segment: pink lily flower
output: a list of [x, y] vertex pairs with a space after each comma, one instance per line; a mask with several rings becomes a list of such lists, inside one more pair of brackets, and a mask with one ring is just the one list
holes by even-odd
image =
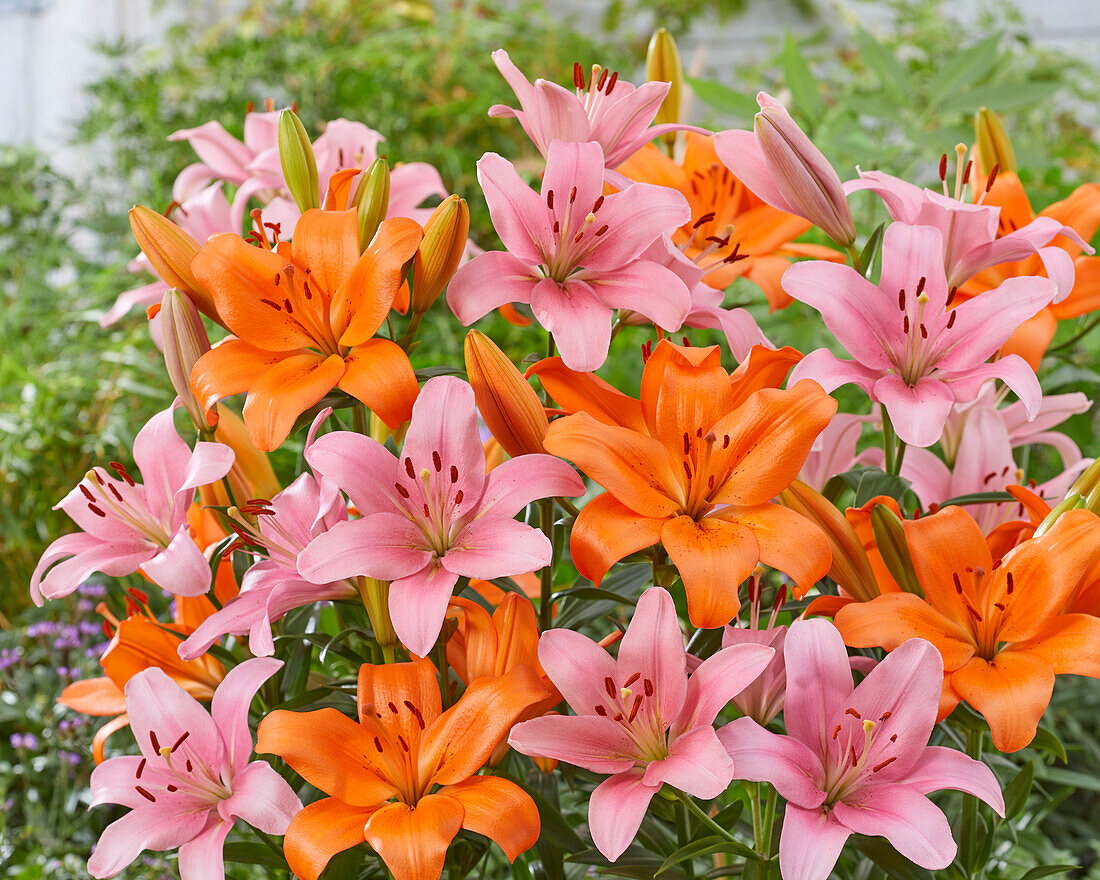
[[753, 681], [732, 698], [732, 702], [741, 713], [756, 720], [760, 725], [766, 725], [783, 710], [787, 681], [783, 649], [788, 626], [775, 623], [786, 597], [785, 587], [777, 594], [767, 625], [762, 627], [760, 617], [762, 593], [754, 576], [748, 583], [748, 595], [749, 621], [746, 627], [737, 626], [737, 620], [723, 628], [722, 643], [723, 648], [739, 645], [760, 645], [770, 648], [775, 652], [763, 672]]
[[1003, 817], [1005, 805], [995, 776], [986, 765], [952, 749], [926, 745], [936, 721], [942, 681], [942, 660], [935, 646], [922, 639], [910, 639], [889, 654], [854, 688], [847, 652], [840, 634], [830, 622], [819, 618], [792, 623], [784, 645], [788, 684], [784, 713], [787, 735], [772, 734], [751, 718], [738, 718], [717, 733], [734, 762], [737, 778], [770, 782], [787, 801], [779, 850], [781, 876], [801, 880], [826, 880], [851, 833], [886, 837], [900, 854], [931, 871], [946, 868], [953, 860], [957, 850], [946, 816], [925, 795], [947, 787], [979, 797]]
[[787, 213], [803, 217], [818, 226], [837, 243], [849, 246], [856, 238], [855, 224], [846, 199], [846, 193], [833, 166], [794, 121], [783, 103], [761, 91], [756, 97], [761, 110], [754, 118], [754, 131], [730, 130], [716, 134], [715, 147], [720, 159], [751, 191], [771, 206]]
[[248, 761], [254, 746], [248, 723], [248, 708], [259, 687], [282, 666], [282, 661], [267, 658], [247, 660], [230, 671], [213, 696], [210, 714], [157, 666], [134, 675], [125, 686], [127, 714], [142, 756], [119, 756], [98, 765], [91, 776], [92, 806], [109, 803], [130, 807], [130, 812], [107, 827], [88, 863], [89, 874], [99, 879], [114, 876], [136, 859], [143, 850], [179, 850], [180, 880], [209, 880], [224, 877], [223, 843], [238, 817], [266, 834], [282, 835], [303, 805], [289, 784], [265, 760]]
[[1037, 412], [1042, 392], [1033, 370], [1016, 354], [987, 363], [1020, 324], [1050, 302], [1055, 287], [1049, 279], [1038, 277], [1009, 278], [990, 296], [976, 298], [951, 308], [942, 258], [942, 236], [936, 227], [892, 223], [885, 232], [880, 283], [876, 286], [849, 267], [822, 261], [797, 262], [784, 274], [783, 287], [792, 297], [818, 310], [830, 331], [855, 359], [842, 361], [825, 348], [811, 352], [792, 369], [790, 383], [810, 376], [829, 392], [849, 382], [857, 385], [885, 407], [899, 438], [911, 446], [928, 447], [938, 440], [954, 404], [974, 401], [986, 381], [998, 377], [1018, 395], [1030, 415]]
[[500, 463], [488, 473], [478, 432], [473, 392], [468, 384], [452, 377], [435, 377], [427, 382], [416, 401], [400, 459], [371, 438], [348, 432], [332, 432], [314, 442], [305, 457], [313, 469], [342, 487], [361, 514], [361, 519], [339, 523], [317, 537], [298, 556], [298, 571], [308, 580], [321, 584], [359, 575], [392, 581], [388, 606], [396, 634], [410, 651], [424, 657], [437, 640], [454, 586], [460, 576], [490, 580], [543, 568], [551, 560], [551, 544], [542, 532], [513, 519], [533, 499], [584, 494], [583, 481], [566, 462], [545, 454], [528, 454]]
[[541, 154], [548, 160], [551, 145], [554, 140], [583, 143], [593, 141], [601, 145], [607, 168], [615, 168], [649, 142], [669, 132], [682, 130], [710, 134], [706, 129], [674, 123], [650, 126], [671, 87], [667, 82], [649, 81], [637, 88], [618, 77], [618, 73], [594, 67], [586, 83], [583, 69], [578, 62], [574, 66], [574, 91], [540, 78], [532, 85], [513, 63], [504, 48], [492, 52], [493, 61], [519, 100], [520, 110], [497, 104], [489, 108], [489, 117], [515, 117]]
[[[268, 501], [261, 499], [248, 510], [258, 517], [255, 526], [239, 514], [235, 518], [238, 536], [267, 557], [251, 566], [242, 577], [240, 593], [203, 621], [179, 647], [180, 658], [188, 660], [201, 656], [221, 636], [248, 634], [250, 651], [256, 656], [269, 656], [275, 653], [271, 625], [290, 610], [321, 601], [353, 598], [359, 594], [356, 585], [346, 578], [319, 585], [305, 579], [298, 573], [298, 556], [313, 539], [348, 519], [347, 507], [338, 486], [325, 476], [307, 472], [300, 475], [292, 484]], [[320, 426], [331, 413], [331, 408], [326, 408], [318, 414], [309, 430], [305, 446], [306, 454], [311, 449]]]
[[642, 594], [615, 658], [589, 638], [568, 629], [551, 629], [540, 637], [538, 652], [541, 666], [576, 714], [571, 716], [549, 715], [520, 723], [513, 728], [508, 743], [520, 753], [565, 761], [594, 772], [612, 774], [591, 793], [588, 822], [596, 848], [614, 862], [632, 842], [653, 797], [665, 783], [699, 798], [712, 799], [724, 791], [734, 777], [734, 767], [711, 726], [719, 711], [765, 669], [775, 652], [761, 645], [739, 645], [719, 650], [688, 675], [688, 659], [671, 594], [655, 586]]
[[[201, 244], [210, 236], [218, 233], [239, 231], [239, 221], [235, 227], [229, 204], [223, 192], [223, 183], [217, 182], [206, 186], [179, 199], [174, 214], [174, 221], [197, 241]], [[110, 327], [137, 306], [145, 308], [161, 302], [169, 286], [159, 279], [153, 282], [122, 293], [109, 310], [99, 318], [100, 327]], [[152, 267], [145, 255], [140, 254], [127, 265], [128, 271], [135, 274], [143, 272], [153, 273]]]
[[[1040, 444], [1053, 446], [1062, 458], [1063, 472], [1042, 484], [1031, 485], [1031, 490], [1041, 498], [1055, 503], [1065, 495], [1074, 481], [1093, 461], [1082, 457], [1078, 446], [1066, 435], [1044, 429], [1058, 423], [1074, 412], [1083, 412], [1090, 404], [1083, 394], [1061, 395], [1046, 398], [1033, 424], [1019, 421], [1023, 414], [1019, 405], [998, 409], [992, 394], [987, 392], [963, 412], [953, 413], [943, 437], [952, 437], [952, 442], [942, 444], [952, 459], [950, 465], [928, 449], [911, 449], [901, 467], [901, 475], [911, 482], [913, 490], [924, 506], [941, 505], [949, 499], [973, 493], [1004, 491], [1007, 487], [1022, 484], [1025, 476], [1014, 459], [1013, 450], [1021, 445]], [[963, 505], [964, 509], [975, 519], [986, 535], [1004, 522], [1023, 517], [1024, 513], [1014, 501], [998, 504]]]
[[153, 416], [134, 439], [133, 456], [145, 483], [137, 483], [120, 463], [110, 463], [117, 476], [109, 476], [104, 468], [95, 468], [54, 508], [64, 510], [83, 531], [61, 536], [47, 547], [32, 576], [30, 588], [34, 604], [69, 595], [95, 571], [117, 578], [140, 570], [163, 589], [178, 596], [200, 596], [210, 590], [211, 567], [189, 531], [186, 516], [197, 487], [219, 480], [229, 472], [235, 459], [231, 447], [215, 442], [197, 442], [193, 452], [175, 430], [172, 407]]
[[512, 164], [493, 152], [478, 161], [478, 175], [496, 229], [508, 252], [483, 252], [458, 270], [447, 289], [447, 303], [461, 323], [468, 325], [494, 309], [513, 302], [529, 303], [537, 321], [551, 333], [566, 365], [574, 370], [593, 371], [604, 363], [610, 345], [612, 309], [635, 311], [668, 331], [679, 329], [690, 309], [690, 292], [675, 272], [641, 255], [661, 234], [670, 232], [690, 218], [690, 207], [681, 193], [665, 187], [635, 183], [614, 194], [603, 196], [604, 155], [598, 143], [551, 143], [540, 196], [524, 183]]
[[185, 168], [186, 180], [193, 184], [204, 177], [207, 181], [220, 179], [235, 185], [241, 185], [251, 176], [247, 166], [264, 151], [277, 147], [279, 110], [273, 108], [263, 112], [249, 112], [245, 114], [243, 142], [229, 133], [220, 122], [213, 120], [194, 128], [179, 130], [167, 136], [169, 141], [187, 141], [200, 159], [200, 164]]
[[839, 412], [834, 415], [829, 424], [815, 439], [810, 452], [797, 479], [821, 492], [830, 478], [850, 470], [860, 464], [879, 464], [882, 459], [876, 460], [871, 449], [857, 454], [857, 446], [864, 425], [876, 421], [876, 415], [862, 415]]
[[[1066, 250], [1057, 246], [1044, 247], [1058, 236], [1065, 236], [1091, 254], [1093, 250], [1076, 231], [1051, 217], [1039, 216], [1025, 226], [998, 238], [1001, 207], [981, 205], [982, 193], [977, 203], [969, 203], [947, 195], [946, 181], [942, 194], [878, 171], [864, 172], [858, 169], [860, 177], [844, 184], [846, 194], [866, 189], [880, 195], [892, 219], [911, 225], [932, 226], [940, 230], [943, 244], [943, 258], [949, 287], [957, 287], [985, 268], [1001, 263], [1021, 260], [1034, 254], [1039, 256], [1049, 277], [1057, 287], [1054, 302], [1062, 301], [1073, 289], [1075, 274], [1073, 259]], [[993, 185], [992, 175], [985, 190]]]

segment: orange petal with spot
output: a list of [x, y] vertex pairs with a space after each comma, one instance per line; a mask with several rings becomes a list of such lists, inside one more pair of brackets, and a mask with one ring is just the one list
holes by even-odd
[[383, 339], [368, 339], [350, 351], [344, 360], [345, 371], [337, 384], [341, 389], [361, 401], [392, 429], [411, 418], [412, 407], [419, 392], [419, 386], [407, 355], [396, 343]]
[[457, 783], [471, 776], [488, 761], [494, 750], [505, 738], [513, 725], [529, 707], [547, 698], [547, 691], [531, 668], [524, 666], [513, 669], [501, 677], [475, 679], [469, 686], [459, 701], [428, 726], [422, 738], [419, 759], [419, 778], [443, 785]]
[[372, 815], [365, 825], [365, 838], [380, 856], [396, 880], [440, 880], [448, 847], [462, 826], [463, 806], [455, 799], [439, 794], [431, 794], [420, 799], [414, 809], [403, 803], [387, 804]]
[[126, 713], [126, 702], [123, 690], [109, 677], [99, 677], [73, 682], [65, 687], [57, 702], [75, 711], [92, 716], [115, 716]]
[[[357, 681], [357, 698], [360, 721], [368, 721], [381, 714], [381, 723], [390, 731], [403, 736], [415, 755], [415, 747], [420, 741], [425, 726], [429, 728], [441, 713], [441, 700], [436, 668], [430, 660], [422, 659], [414, 662], [379, 665], [363, 664], [360, 668]], [[424, 721], [423, 728], [418, 721]]]
[[485, 836], [497, 843], [511, 861], [535, 844], [540, 834], [541, 824], [537, 808], [531, 797], [516, 784], [506, 779], [487, 776], [478, 776], [441, 789], [439, 794], [459, 800], [464, 809], [463, 828]]
[[733, 407], [728, 373], [721, 366], [721, 350], [716, 346], [703, 348], [679, 346], [665, 339], [659, 343], [647, 361], [642, 376], [640, 397], [644, 416], [649, 434], [661, 440], [676, 457], [683, 454], [684, 434], [693, 445], [723, 416]]
[[975, 648], [969, 631], [958, 623], [947, 618], [922, 599], [910, 593], [890, 593], [862, 603], [850, 603], [837, 610], [834, 622], [847, 644], [853, 647], [881, 647], [890, 652], [909, 638], [922, 638], [931, 642], [940, 652], [946, 670], [951, 671], [960, 668], [974, 656]]
[[423, 230], [416, 222], [408, 218], [392, 218], [382, 222], [370, 244], [356, 264], [350, 275], [335, 292], [330, 311], [333, 329], [341, 345], [356, 346], [372, 337], [385, 319], [404, 280], [404, 267], [413, 258], [423, 237]]
[[698, 523], [686, 516], [679, 516], [666, 523], [662, 530], [662, 543], [671, 560], [679, 571], [686, 591], [689, 619], [697, 628], [714, 628], [726, 625], [735, 617], [740, 607], [738, 592], [740, 584], [749, 576], [759, 560], [759, 549], [754, 534], [745, 527], [711, 518]]
[[[239, 235], [219, 234], [211, 237], [195, 256], [191, 265], [196, 276], [211, 292], [219, 315], [230, 330], [238, 337], [266, 351], [285, 352], [315, 344], [313, 339], [283, 305], [287, 293], [279, 285], [289, 283], [281, 274], [288, 261], [277, 253], [247, 244]], [[280, 284], [276, 284], [275, 278], [280, 277]]]
[[342, 380], [345, 370], [344, 360], [336, 354], [323, 359], [320, 355], [311, 352], [286, 356], [251, 386], [243, 411], [244, 420], [254, 443], [260, 450], [271, 451], [279, 447], [286, 439], [299, 416], [317, 403]]
[[207, 410], [208, 423], [216, 419], [215, 407], [221, 399], [250, 390], [267, 371], [284, 359], [285, 354], [260, 349], [240, 339], [230, 337], [206, 353], [195, 363], [190, 376], [191, 389], [196, 398]]
[[330, 299], [350, 275], [360, 261], [357, 210], [330, 210], [311, 209], [303, 213], [295, 226], [292, 244], [293, 262], [303, 269], [308, 268], [310, 282]]
[[648, 433], [640, 401], [621, 392], [593, 373], [578, 372], [565, 367], [559, 356], [538, 361], [527, 369], [525, 377], [537, 376], [546, 391], [559, 407], [569, 413], [584, 412], [601, 423], [629, 428], [643, 434]]
[[828, 573], [832, 562], [832, 554], [828, 540], [823, 531], [807, 518], [796, 512], [780, 505], [770, 503], [753, 508], [730, 508], [717, 511], [710, 516], [745, 527], [754, 534], [759, 550], [760, 562], [784, 572], [795, 581], [794, 598], [802, 598], [811, 587]]
[[333, 856], [365, 841], [365, 825], [377, 809], [352, 806], [330, 796], [308, 805], [292, 819], [284, 839], [284, 851], [288, 865], [299, 880], [317, 880]]
[[603, 493], [586, 504], [581, 510], [570, 535], [570, 548], [573, 563], [581, 574], [598, 586], [609, 569], [624, 557], [659, 543], [666, 519], [643, 516], [620, 502], [610, 493]]
[[992, 559], [984, 534], [973, 518], [960, 508], [952, 506], [915, 521], [905, 521], [903, 525], [916, 576], [928, 602], [944, 616], [965, 626], [970, 616], [964, 599], [957, 591], [953, 576], [957, 573], [965, 589], [970, 589], [972, 578], [965, 571], [966, 567], [979, 567], [989, 572], [992, 566]]
[[976, 657], [963, 667], [950, 675], [951, 686], [959, 696], [984, 716], [989, 724], [995, 746], [1002, 752], [1013, 752], [1027, 746], [1034, 738], [1038, 724], [1049, 703], [1053, 688], [1055, 676], [1050, 664], [1040, 657], [1004, 649], [989, 661]]
[[301, 776], [313, 786], [347, 804], [364, 807], [384, 801], [396, 793], [392, 771], [375, 744], [377, 721], [370, 725], [357, 723], [332, 707], [308, 712], [274, 711], [265, 716], [258, 727], [256, 753], [279, 755]]
[[729, 436], [732, 440], [720, 454], [716, 446], [711, 472], [729, 469], [728, 475], [711, 497], [715, 503], [743, 506], [756, 506], [767, 502], [788, 486], [798, 475], [818, 434], [826, 427], [837, 408], [837, 402], [826, 394], [814, 380], [804, 379], [788, 390], [764, 389], [753, 393], [746, 402], [717, 422], [711, 430], [720, 437]]

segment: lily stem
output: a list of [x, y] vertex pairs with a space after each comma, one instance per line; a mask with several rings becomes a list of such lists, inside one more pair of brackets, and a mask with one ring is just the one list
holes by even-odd
[[[540, 619], [539, 623], [541, 632], [550, 628], [552, 621], [552, 604], [554, 561], [552, 557], [550, 562], [540, 570], [540, 604], [539, 611]], [[539, 501], [540, 519], [541, 529], [553, 548], [555, 544], [554, 499], [544, 499]]]
[[845, 247], [853, 268], [861, 275], [863, 275], [863, 268], [862, 266], [859, 252], [854, 243], [850, 243]]
[[[975, 861], [978, 848], [976, 837], [978, 829], [978, 800], [974, 795], [964, 794], [959, 838], [961, 859], [966, 877], [972, 878], [984, 872], [976, 869]], [[983, 731], [977, 727], [967, 728], [966, 739], [966, 754], [977, 760], [981, 760], [983, 748]]]
[[896, 449], [897, 441], [893, 426], [888, 412], [883, 407], [882, 414], [883, 448], [885, 460], [885, 469], [888, 474], [897, 474]]
[[[764, 860], [768, 857], [765, 851], [764, 832], [764, 824], [760, 798], [761, 785], [758, 781], [747, 785], [751, 808], [754, 844], [753, 848]], [[758, 880], [764, 880], [767, 876], [767, 865], [757, 863], [754, 874]]]
[[366, 436], [370, 436], [370, 418], [366, 406], [360, 402], [356, 402], [352, 407], [353, 423], [355, 432]]
[[724, 839], [735, 842], [740, 843], [730, 832], [719, 825], [700, 807], [695, 802], [690, 796], [683, 792], [678, 791], [677, 794], [682, 804], [704, 825], [709, 829]]
[[[681, 793], [681, 799], [676, 812], [677, 818], [678, 844], [682, 847], [688, 845], [692, 840], [688, 811], [686, 804], [691, 799]], [[692, 880], [696, 877], [693, 858], [687, 858], [683, 863], [686, 875]]]

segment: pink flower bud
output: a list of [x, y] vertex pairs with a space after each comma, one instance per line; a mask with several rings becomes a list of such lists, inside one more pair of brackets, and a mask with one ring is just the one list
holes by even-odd
[[189, 380], [191, 370], [200, 357], [211, 349], [209, 339], [198, 310], [187, 295], [175, 289], [170, 289], [164, 293], [160, 312], [162, 323], [163, 351], [169, 379], [197, 429], [204, 430], [208, 424], [204, 409], [191, 390]]

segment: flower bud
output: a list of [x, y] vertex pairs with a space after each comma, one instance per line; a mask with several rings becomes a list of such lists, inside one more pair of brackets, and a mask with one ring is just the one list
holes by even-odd
[[169, 379], [197, 430], [206, 432], [208, 423], [212, 425], [217, 423], [217, 412], [212, 410], [208, 417], [204, 408], [191, 391], [189, 379], [192, 368], [201, 356], [210, 350], [210, 342], [198, 310], [187, 295], [175, 289], [170, 289], [163, 295], [160, 312], [163, 344], [163, 354]]
[[907, 543], [903, 521], [886, 504], [877, 504], [871, 511], [871, 523], [876, 545], [886, 568], [902, 590], [924, 598], [923, 591], [917, 579]]
[[321, 207], [318, 174], [312, 143], [302, 123], [292, 110], [286, 109], [279, 114], [278, 131], [278, 146], [281, 167], [286, 185], [300, 212]]
[[773, 183], [786, 206], [777, 206], [810, 220], [841, 246], [852, 245], [856, 236], [855, 224], [839, 176], [827, 159], [795, 122], [781, 102], [762, 92], [757, 97], [761, 110], [754, 118], [754, 129], [756, 140]]
[[191, 271], [191, 261], [200, 248], [199, 243], [182, 228], [161, 214], [145, 206], [136, 205], [129, 212], [130, 225], [136, 242], [160, 279], [170, 287], [186, 293], [198, 309], [213, 320], [222, 323], [217, 314], [212, 297]]
[[823, 531], [829, 543], [832, 554], [832, 562], [828, 573], [830, 577], [857, 601], [869, 601], [877, 596], [880, 592], [869, 558], [858, 535], [841, 511], [820, 493], [805, 483], [796, 479], [778, 497], [779, 503], [809, 519]]
[[383, 648], [392, 648], [398, 644], [398, 639], [393, 627], [388, 607], [390, 585], [389, 581], [360, 576], [356, 580], [363, 603], [368, 615], [376, 641]]
[[469, 381], [473, 389], [478, 409], [490, 431], [504, 449], [513, 457], [524, 454], [545, 452], [542, 444], [549, 425], [545, 410], [533, 388], [505, 355], [487, 336], [476, 330], [471, 330], [467, 335], [464, 346], [465, 362]]
[[979, 168], [982, 174], [987, 174], [996, 166], [1000, 172], [1016, 172], [1017, 166], [1013, 148], [1002, 124], [1000, 117], [985, 107], [981, 107], [975, 114], [976, 148]]
[[442, 202], [428, 219], [424, 227], [424, 235], [415, 259], [411, 297], [412, 312], [426, 312], [438, 297], [458, 268], [466, 247], [470, 221], [469, 210], [465, 200], [455, 195], [450, 195]]
[[[679, 122], [683, 85], [683, 70], [675, 41], [665, 28], [659, 28], [654, 32], [648, 45], [646, 63], [646, 80], [651, 81], [662, 81], [670, 84], [669, 91], [659, 109], [654, 121], [659, 124], [675, 124]], [[676, 132], [669, 132], [661, 139], [670, 147], [675, 144]]]
[[385, 158], [377, 158], [363, 174], [349, 206], [357, 209], [360, 248], [361, 252], [366, 250], [382, 222], [386, 217], [388, 208], [390, 189], [390, 172]]

